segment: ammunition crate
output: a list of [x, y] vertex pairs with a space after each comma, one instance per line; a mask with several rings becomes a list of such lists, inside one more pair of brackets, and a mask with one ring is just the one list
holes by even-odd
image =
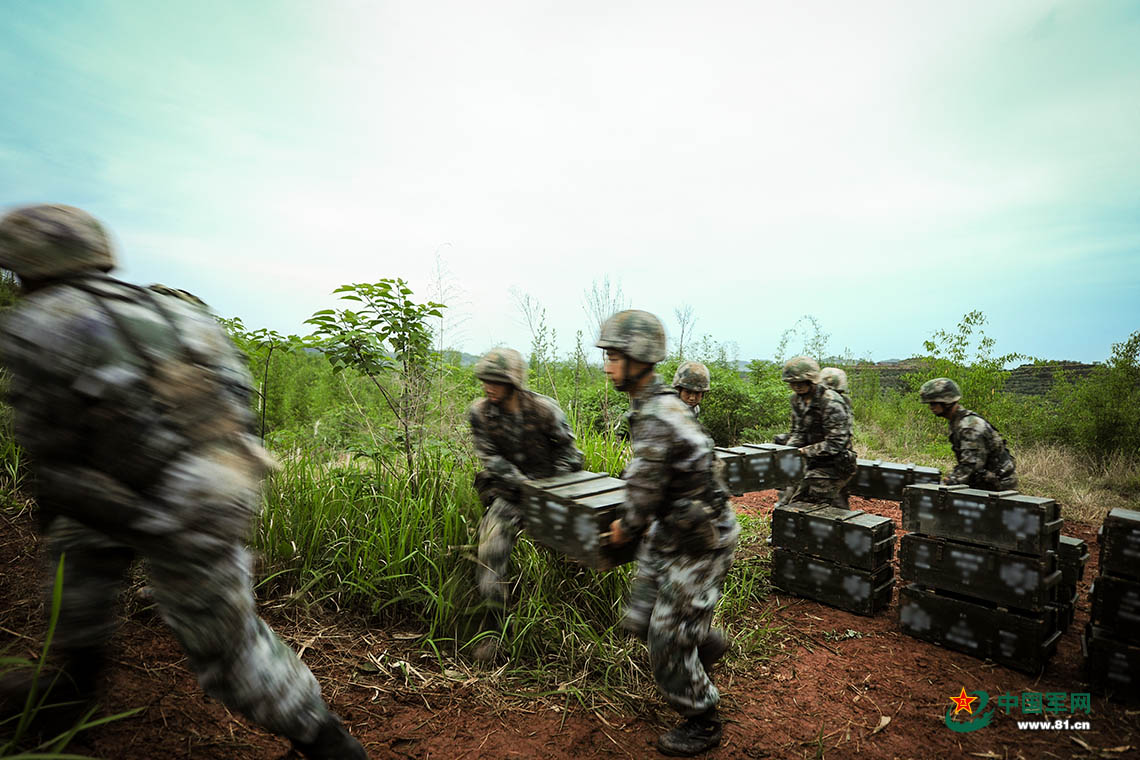
[[908, 585], [901, 589], [899, 599], [899, 621], [901, 630], [908, 635], [981, 658], [987, 658], [1022, 672], [1037, 673], [1055, 652], [1062, 633], [1057, 628], [1056, 611], [1047, 609], [1044, 613], [1032, 617], [1015, 614], [1002, 609], [984, 606], [971, 601]]
[[603, 538], [613, 520], [620, 516], [625, 494], [625, 482], [602, 474], [581, 471], [523, 483], [520, 505], [527, 531], [531, 538], [582, 564], [597, 570], [606, 570], [633, 560], [636, 554], [636, 542], [631, 542], [617, 548], [609, 547]]
[[894, 522], [888, 518], [816, 504], [792, 503], [775, 507], [772, 513], [771, 532], [772, 544], [780, 548], [803, 553], [864, 570], [875, 570], [891, 560], [895, 543]]
[[1087, 543], [1083, 540], [1068, 536], [1060, 535], [1057, 553], [1059, 566], [1063, 574], [1063, 585], [1075, 588], [1079, 582], [1083, 580], [1086, 566], [1090, 556]]
[[1109, 630], [1112, 636], [1140, 645], [1140, 582], [1101, 574], [1094, 582], [1090, 593], [1091, 605], [1090, 620], [1092, 624]]
[[1055, 602], [1050, 603], [1048, 606], [1055, 610], [1057, 618], [1057, 629], [1063, 633], [1067, 630], [1074, 620], [1076, 607], [1079, 600], [1079, 592], [1074, 590], [1072, 594]]
[[902, 501], [904, 488], [908, 485], [921, 484], [939, 484], [941, 477], [941, 471], [933, 468], [874, 460], [857, 459], [857, 472], [848, 485], [849, 493], [866, 498], [898, 501]]
[[802, 477], [804, 469], [803, 459], [796, 448], [774, 444], [748, 444], [730, 448], [715, 448], [714, 453], [725, 466], [725, 478], [732, 493], [739, 495], [746, 492], [779, 488], [798, 482]]
[[1115, 508], [1108, 514], [1098, 535], [1098, 540], [1101, 546], [1099, 561], [1100, 573], [1136, 580], [1140, 580], [1140, 511], [1119, 508]]
[[1013, 491], [991, 492], [955, 486], [919, 484], [905, 487], [901, 511], [904, 530], [934, 537], [946, 538], [1039, 556], [1058, 547], [1062, 521], [1058, 505], [1054, 500], [1023, 495]]
[[1104, 628], [1088, 623], [1081, 641], [1082, 651], [1086, 659], [1087, 678], [1095, 686], [1119, 690], [1122, 696], [1135, 698], [1140, 692], [1140, 645], [1126, 642], [1114, 637], [1112, 632]]
[[1056, 555], [1051, 551], [1040, 557], [1027, 556], [959, 542], [907, 533], [901, 539], [899, 575], [902, 580], [970, 597], [998, 605], [1035, 613], [1042, 612], [1047, 604], [1054, 602], [1063, 575], [1056, 567]]
[[856, 614], [872, 615], [889, 605], [894, 584], [892, 566], [885, 565], [873, 571], [862, 570], [777, 547], [773, 550], [771, 584], [782, 591], [809, 598]]

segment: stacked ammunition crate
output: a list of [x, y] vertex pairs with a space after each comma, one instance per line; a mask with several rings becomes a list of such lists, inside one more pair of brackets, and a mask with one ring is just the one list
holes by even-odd
[[1091, 591], [1091, 615], [1082, 640], [1089, 680], [1096, 686], [1110, 689], [1119, 694], [1135, 696], [1140, 692], [1140, 511], [1117, 508], [1109, 513], [1097, 537], [1100, 548], [1099, 572]]
[[1009, 492], [989, 492], [957, 486], [917, 485], [906, 487], [902, 507], [904, 535], [900, 547], [900, 578], [910, 583], [900, 591], [899, 612], [900, 628], [909, 635], [1028, 672], [1038, 671], [1055, 651], [1061, 632], [1057, 599], [1064, 581], [1057, 557], [1062, 522], [1056, 501]]
[[1085, 541], [1061, 534], [1057, 552], [1059, 569], [1062, 573], [1062, 581], [1058, 588], [1054, 603], [1058, 616], [1058, 626], [1061, 631], [1066, 631], [1073, 621], [1079, 596], [1078, 584], [1083, 580], [1085, 569], [1090, 555]]
[[773, 586], [784, 591], [828, 604], [857, 614], [872, 615], [889, 605], [895, 578], [891, 561], [895, 542], [894, 522], [888, 518], [816, 504], [790, 503], [773, 509], [770, 542], [773, 546], [771, 582]]
[[615, 549], [608, 545], [605, 537], [613, 520], [619, 517], [625, 494], [625, 482], [602, 473], [581, 471], [523, 483], [520, 505], [527, 531], [532, 539], [553, 549], [582, 564], [597, 570], [606, 570], [633, 560], [636, 553], [636, 543], [629, 543]]
[[919, 484], [939, 484], [941, 477], [941, 471], [935, 468], [873, 460], [857, 459], [857, 472], [848, 485], [848, 493], [866, 498], [896, 501], [902, 501], [905, 486]]

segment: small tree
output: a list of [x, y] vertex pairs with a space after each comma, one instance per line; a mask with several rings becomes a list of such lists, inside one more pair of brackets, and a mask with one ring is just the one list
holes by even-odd
[[[383, 279], [376, 283], [359, 283], [342, 286], [333, 291], [342, 300], [360, 303], [359, 309], [328, 309], [315, 312], [306, 323], [316, 327], [308, 342], [323, 352], [336, 374], [351, 366], [367, 376], [379, 391], [401, 427], [403, 448], [410, 476], [415, 478], [415, 456], [413, 450], [413, 428], [422, 432], [423, 397], [432, 351], [432, 332], [427, 319], [440, 317], [445, 305], [431, 301], [419, 305], [410, 298], [413, 292], [403, 279]], [[395, 399], [380, 381], [381, 375], [395, 373], [401, 392]]]
[[284, 336], [277, 332], [263, 328], [251, 331], [246, 329], [240, 318], [226, 318], [216, 317], [217, 321], [227, 330], [234, 342], [250, 361], [251, 371], [256, 373], [260, 370], [261, 380], [258, 384], [258, 412], [260, 420], [260, 437], [264, 442], [269, 394], [269, 376], [273, 353], [278, 349], [288, 351], [297, 350], [302, 344], [301, 339], [294, 335]]

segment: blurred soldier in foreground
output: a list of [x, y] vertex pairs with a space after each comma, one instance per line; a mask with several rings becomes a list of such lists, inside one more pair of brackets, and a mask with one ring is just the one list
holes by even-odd
[[694, 416], [699, 418], [700, 412], [700, 404], [704, 396], [711, 389], [711, 382], [709, 370], [704, 364], [693, 361], [685, 361], [679, 365], [674, 375], [672, 385], [677, 391], [681, 400], [692, 409]]
[[564, 414], [553, 399], [526, 389], [527, 366], [518, 351], [507, 348], [497, 348], [490, 351], [476, 362], [474, 374], [482, 382], [484, 397], [471, 403], [468, 414], [476, 453], [484, 469], [476, 475], [475, 486], [487, 510], [479, 526], [478, 583], [481, 594], [493, 606], [491, 616], [496, 635], [486, 636], [473, 651], [472, 656], [483, 663], [493, 661], [499, 649], [503, 613], [510, 597], [508, 577], [511, 553], [524, 524], [518, 504], [520, 482], [581, 470], [584, 455], [574, 446], [574, 437]]
[[994, 491], [1016, 489], [1018, 484], [1014, 461], [1003, 438], [989, 422], [974, 412], [966, 409], [959, 404], [961, 393], [957, 384], [949, 378], [937, 378], [926, 382], [920, 387], [920, 397], [935, 415], [947, 419], [949, 427], [949, 437], [957, 462], [956, 468], [943, 480], [948, 485], [965, 484], [972, 488]]
[[[26, 294], [6, 317], [0, 335], [17, 438], [27, 455], [53, 560], [65, 555], [62, 602], [52, 650], [62, 671], [51, 700], [93, 701], [114, 624], [113, 611], [125, 574], [136, 555], [146, 558], [159, 612], [181, 643], [204, 691], [267, 729], [290, 739], [297, 750], [309, 758], [367, 758], [365, 751], [327, 707], [312, 673], [257, 615], [251, 585], [251, 555], [243, 544], [259, 507], [259, 483], [273, 461], [250, 434], [250, 382], [243, 358], [204, 308], [108, 277], [115, 264], [104, 227], [84, 212], [67, 206], [43, 205], [14, 210], [0, 221], [0, 266], [18, 274]], [[20, 708], [33, 683], [9, 679], [0, 690], [4, 710]]]
[[799, 356], [788, 360], [782, 371], [782, 379], [792, 388], [791, 411], [792, 428], [785, 445], [799, 448], [805, 459], [805, 475], [786, 501], [829, 504], [844, 509], [848, 508], [847, 499], [840, 493], [856, 472], [856, 457], [852, 445], [852, 424], [847, 405], [839, 394], [820, 382], [820, 369], [818, 363], [809, 357]]
[[603, 325], [596, 345], [606, 350], [605, 372], [618, 390], [630, 394], [633, 459], [626, 468], [627, 500], [621, 517], [612, 523], [610, 541], [616, 545], [640, 539], [637, 571], [622, 625], [647, 642], [650, 662], [658, 688], [671, 706], [687, 719], [658, 739], [658, 748], [668, 755], [687, 756], [701, 753], [720, 743], [722, 727], [716, 711], [720, 696], [708, 673], [729, 647], [723, 631], [711, 628], [716, 603], [720, 598], [738, 539], [739, 527], [724, 487], [714, 475], [713, 443], [675, 391], [665, 386], [653, 371], [655, 364], [665, 358], [665, 332], [659, 320], [645, 311], [627, 310], [614, 315]]

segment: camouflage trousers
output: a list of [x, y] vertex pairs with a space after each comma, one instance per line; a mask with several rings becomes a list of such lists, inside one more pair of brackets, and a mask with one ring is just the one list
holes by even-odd
[[511, 595], [510, 569], [511, 555], [524, 525], [522, 513], [517, 505], [501, 497], [496, 497], [485, 513], [479, 525], [478, 562], [477, 576], [480, 593], [489, 602], [504, 606], [508, 603]]
[[789, 503], [796, 502], [818, 504], [826, 504], [843, 509], [849, 509], [847, 485], [854, 478], [855, 472], [847, 473], [832, 467], [813, 467], [809, 465], [800, 483], [792, 487], [786, 497], [781, 499], [781, 503]]
[[688, 554], [667, 549], [660, 523], [654, 522], [638, 549], [637, 570], [622, 623], [624, 628], [647, 642], [650, 663], [657, 686], [669, 705], [685, 717], [698, 716], [719, 704], [720, 694], [699, 660], [698, 647], [709, 635], [716, 605], [721, 597], [726, 576], [732, 564], [740, 529], [732, 514], [718, 525], [719, 541], [716, 549], [698, 554]]
[[1015, 472], [1003, 476], [988, 470], [980, 473], [974, 473], [966, 478], [955, 478], [951, 476], [944, 479], [947, 485], [963, 484], [975, 489], [990, 491], [1016, 490], [1018, 485], [1018, 478]]
[[[57, 497], [71, 492], [70, 504], [51, 498], [55, 511], [65, 514], [51, 521], [48, 531], [48, 548], [55, 563], [64, 555], [64, 574], [60, 615], [53, 647], [65, 662], [76, 652], [101, 652], [115, 631], [114, 608], [133, 558], [145, 558], [159, 612], [182, 646], [204, 692], [272, 732], [302, 742], [312, 742], [330, 714], [311, 671], [257, 614], [252, 590], [251, 555], [243, 543], [259, 499], [259, 483], [263, 470], [223, 447], [184, 455], [166, 468], [147, 499], [124, 499], [127, 489], [114, 489], [103, 474], [80, 468], [49, 471], [47, 492]], [[58, 478], [84, 478], [61, 486]], [[88, 512], [98, 528], [85, 524]]]

